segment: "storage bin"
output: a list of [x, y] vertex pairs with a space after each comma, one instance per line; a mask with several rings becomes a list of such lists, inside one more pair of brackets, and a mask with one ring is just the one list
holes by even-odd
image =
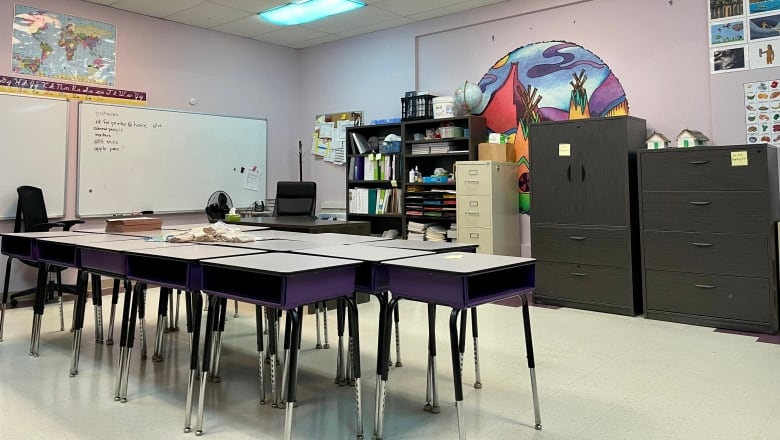
[[433, 115], [434, 119], [449, 118], [455, 116], [454, 105], [454, 97], [450, 96], [445, 96], [441, 97], [437, 97], [433, 98]]
[[445, 126], [438, 129], [441, 138], [446, 138], [463, 137], [464, 133], [464, 129], [462, 127], [450, 126]]
[[392, 141], [390, 142], [384, 142], [380, 145], [379, 149], [380, 153], [399, 153], [400, 151], [401, 142], [399, 141]]
[[408, 96], [401, 98], [402, 104], [402, 121], [432, 119], [433, 117], [433, 95], [416, 95], [414, 96]]

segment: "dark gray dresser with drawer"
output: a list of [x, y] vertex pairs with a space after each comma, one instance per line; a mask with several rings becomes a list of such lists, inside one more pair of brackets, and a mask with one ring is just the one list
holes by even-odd
[[610, 117], [535, 124], [530, 127], [531, 197], [531, 234], [532, 256], [537, 259], [534, 301], [539, 303], [630, 315], [641, 313], [642, 303], [639, 267], [639, 240], [636, 199], [636, 151], [645, 147], [646, 122], [636, 117]]
[[780, 219], [780, 203], [778, 191], [778, 155], [775, 146], [763, 145], [712, 146], [681, 149], [647, 150], [639, 152], [640, 202], [643, 290], [645, 317], [728, 329], [774, 333], [778, 331], [777, 258], [776, 222]]

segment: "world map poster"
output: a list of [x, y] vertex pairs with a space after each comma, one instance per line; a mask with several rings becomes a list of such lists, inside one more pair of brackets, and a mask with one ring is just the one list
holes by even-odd
[[101, 22], [17, 4], [15, 8], [13, 26], [12, 68], [14, 73], [94, 84], [113, 86], [115, 81], [116, 26]]

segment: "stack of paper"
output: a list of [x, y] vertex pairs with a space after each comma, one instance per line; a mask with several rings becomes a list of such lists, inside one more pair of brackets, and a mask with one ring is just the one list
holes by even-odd
[[412, 145], [411, 152], [412, 155], [427, 154], [430, 152], [430, 148], [429, 148], [428, 144], [414, 144], [416, 145]]
[[457, 242], [457, 226], [455, 222], [451, 223], [446, 235], [448, 240], [452, 242]]
[[424, 241], [425, 237], [425, 231], [429, 224], [411, 221], [407, 222], [407, 239], [412, 240]]
[[426, 241], [446, 241], [447, 228], [443, 226], [439, 225], [432, 225], [425, 229], [425, 237]]

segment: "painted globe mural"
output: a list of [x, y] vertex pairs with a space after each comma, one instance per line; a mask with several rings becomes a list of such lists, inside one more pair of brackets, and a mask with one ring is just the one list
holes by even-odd
[[520, 212], [530, 213], [530, 164], [528, 160], [528, 134], [530, 125], [537, 122], [566, 120], [627, 115], [629, 108], [625, 93], [619, 81], [607, 64], [590, 51], [574, 43], [562, 41], [548, 41], [526, 45], [514, 50], [497, 61], [482, 78], [478, 84], [484, 95], [478, 108], [472, 109], [472, 113], [486, 117], [489, 132], [506, 134], [514, 145], [517, 159], [520, 166], [518, 179]]

